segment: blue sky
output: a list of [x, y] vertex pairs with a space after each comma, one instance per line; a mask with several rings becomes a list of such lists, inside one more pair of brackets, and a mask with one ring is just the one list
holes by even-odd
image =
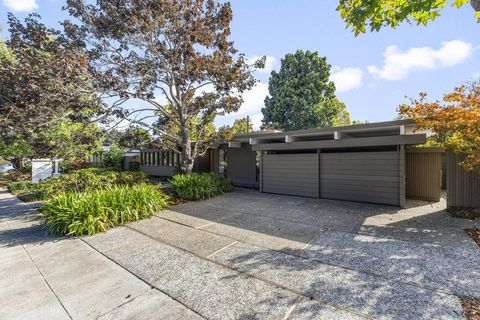
[[[294, 52], [298, 49], [317, 51], [332, 65], [332, 79], [337, 83], [337, 97], [346, 104], [352, 119], [372, 122], [392, 120], [395, 116], [398, 105], [408, 101], [404, 96], [417, 97], [419, 92], [427, 92], [432, 99], [440, 99], [443, 94], [466, 81], [480, 77], [480, 25], [475, 22], [473, 9], [468, 5], [459, 10], [450, 7], [442, 11], [442, 16], [426, 27], [403, 25], [394, 30], [386, 28], [380, 31], [355, 37], [345, 26], [335, 9], [338, 2], [334, 0], [292, 0], [288, 1], [268, 0], [232, 0], [234, 18], [231, 28], [236, 47], [249, 57], [266, 55], [268, 59], [268, 70], [256, 73], [259, 83], [252, 91], [245, 94], [245, 102], [239, 112], [217, 119], [216, 125], [231, 124], [234, 119], [248, 115], [259, 125], [263, 100], [268, 93], [267, 86], [270, 70], [279, 68], [281, 59], [285, 54]], [[39, 12], [47, 25], [56, 26], [58, 22], [67, 16], [61, 10], [63, 0], [0, 0], [0, 23], [5, 30], [7, 11], [13, 11], [20, 19], [30, 11]]]

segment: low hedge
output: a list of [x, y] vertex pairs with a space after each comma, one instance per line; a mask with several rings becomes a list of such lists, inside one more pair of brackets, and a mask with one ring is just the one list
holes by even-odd
[[116, 171], [100, 168], [90, 168], [86, 169], [75, 170], [70, 172], [41, 182], [36, 184], [24, 181], [18, 182], [12, 182], [8, 184], [8, 190], [16, 195], [25, 202], [44, 200], [48, 199], [61, 192], [83, 192], [91, 190], [95, 190], [108, 188], [119, 185], [131, 186], [147, 182], [146, 177], [142, 172], [124, 172]]
[[39, 210], [43, 215], [45, 224], [48, 232], [52, 234], [58, 234], [75, 236], [86, 235], [92, 235], [101, 232], [105, 232], [108, 228], [149, 217], [168, 206], [168, 197], [156, 186], [145, 184], [132, 186], [116, 186], [101, 190], [97, 190], [80, 193], [76, 192], [61, 193], [46, 202]]
[[217, 174], [209, 173], [190, 173], [188, 174], [179, 174], [172, 177], [170, 181], [174, 189], [175, 194], [180, 198], [186, 200], [201, 200], [210, 198], [223, 193], [232, 191], [233, 187], [229, 180], [226, 178]]

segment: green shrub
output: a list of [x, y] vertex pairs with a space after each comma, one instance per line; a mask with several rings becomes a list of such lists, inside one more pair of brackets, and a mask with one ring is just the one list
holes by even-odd
[[44, 219], [48, 232], [54, 234], [60, 234], [76, 236], [88, 234], [92, 235], [99, 232], [103, 232], [112, 227], [132, 221], [137, 221], [151, 216], [155, 213], [167, 207], [168, 203], [168, 197], [157, 187], [145, 184], [133, 186], [117, 186], [102, 190], [98, 190], [82, 193], [71, 192], [59, 194], [46, 202], [40, 209]]
[[179, 174], [172, 177], [171, 182], [174, 188], [175, 194], [180, 198], [186, 200], [198, 200], [207, 199], [223, 193], [232, 191], [233, 188], [229, 180], [222, 176], [211, 173], [192, 173], [188, 174]]
[[46, 199], [48, 195], [44, 192], [46, 191], [35, 189], [30, 190], [20, 191], [17, 195], [18, 198], [23, 201], [26, 202], [40, 201]]
[[56, 177], [34, 184], [30, 182], [12, 182], [8, 184], [9, 191], [17, 195], [24, 201], [30, 200], [31, 201], [45, 200], [61, 192], [82, 192], [92, 190], [104, 189], [119, 185], [124, 185], [131, 186], [147, 182], [146, 177], [142, 172], [124, 172], [114, 171], [103, 168], [88, 168], [86, 169], [74, 170]]
[[34, 186], [34, 184], [29, 181], [13, 181], [15, 182], [10, 182], [7, 187], [9, 192], [14, 193], [21, 191], [24, 191], [32, 189]]
[[103, 164], [107, 167], [111, 167], [116, 169], [117, 170], [121, 170], [121, 161], [124, 155], [124, 150], [120, 148], [117, 144], [113, 144], [109, 146], [109, 150], [103, 154]]
[[141, 166], [140, 162], [136, 161], [131, 161], [133, 162], [128, 162], [128, 170], [131, 171], [140, 171], [140, 166]]

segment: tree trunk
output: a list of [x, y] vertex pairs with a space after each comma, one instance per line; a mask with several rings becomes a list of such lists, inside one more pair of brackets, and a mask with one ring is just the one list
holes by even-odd
[[194, 161], [192, 153], [191, 142], [189, 133], [186, 124], [181, 124], [181, 129], [182, 143], [181, 147], [182, 147], [180, 167], [181, 173], [191, 173], [193, 169], [193, 165]]
[[15, 169], [20, 170], [23, 168], [23, 160], [24, 159], [20, 158], [15, 157], [10, 160], [12, 164]]

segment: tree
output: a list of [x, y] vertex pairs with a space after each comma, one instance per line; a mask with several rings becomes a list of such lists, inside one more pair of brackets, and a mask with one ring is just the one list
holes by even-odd
[[237, 119], [235, 120], [231, 129], [232, 131], [232, 133], [244, 133], [251, 132], [253, 129], [253, 124], [251, 123], [250, 122], [248, 117], [244, 117], [244, 118]]
[[336, 98], [333, 100], [337, 107], [338, 111], [338, 113], [333, 122], [334, 127], [335, 126], [344, 126], [351, 125], [352, 123], [349, 112], [348, 112], [346, 108], [346, 104], [340, 101]]
[[[104, 106], [96, 93], [85, 54], [72, 42], [63, 37], [58, 31], [47, 27], [39, 21], [40, 17], [34, 14], [29, 15], [23, 24], [10, 13], [8, 19], [10, 37], [0, 49], [0, 77], [1, 81], [0, 92], [0, 137], [4, 147], [0, 150], [17, 168], [21, 168], [23, 158], [35, 156], [67, 156], [64, 144], [58, 144], [59, 140], [53, 141], [44, 141], [58, 134], [64, 138], [67, 130], [71, 138], [70, 142], [83, 144], [86, 133], [92, 130], [84, 130], [82, 134], [74, 133], [76, 129], [88, 126], [92, 117], [100, 113]], [[97, 141], [99, 137], [95, 135], [91, 141]], [[62, 127], [66, 122], [70, 125]], [[54, 134], [55, 129], [61, 130]]]
[[128, 128], [124, 131], [120, 132], [120, 135], [118, 139], [118, 145], [123, 148], [132, 149], [150, 146], [153, 140], [152, 136], [147, 129], [141, 127], [133, 126]]
[[[393, 0], [340, 0], [339, 5], [336, 10], [340, 12], [341, 17], [346, 23], [347, 27], [351, 27], [355, 35], [366, 32], [367, 27], [372, 31], [378, 31], [384, 26], [395, 28], [401, 23], [406, 22], [410, 23], [414, 22], [418, 25], [426, 25], [440, 15], [441, 10], [448, 4], [448, 0], [405, 0], [401, 1]], [[475, 17], [480, 21], [480, 0], [471, 0], [470, 3], [476, 12]], [[459, 8], [468, 3], [470, 0], [453, 0], [451, 5]]]
[[[252, 74], [254, 68], [263, 67], [265, 59], [257, 61], [251, 65], [247, 64], [244, 54], [240, 54], [229, 39], [232, 11], [229, 3], [218, 3], [213, 0], [174, 0], [170, 1], [148, 0], [124, 0], [119, 3], [108, 0], [97, 0], [96, 5], [91, 5], [82, 0], [67, 0], [66, 10], [81, 23], [77, 25], [65, 20], [64, 25], [70, 37], [83, 44], [88, 51], [91, 65], [97, 76], [99, 87], [121, 98], [113, 105], [117, 115], [127, 118], [134, 124], [140, 124], [152, 130], [164, 140], [170, 140], [174, 151], [181, 154], [181, 172], [191, 172], [195, 158], [206, 153], [205, 132], [218, 114], [223, 114], [238, 110], [242, 102], [241, 94], [256, 84]], [[152, 126], [147, 119], [160, 117], [166, 117], [179, 128], [178, 132], [161, 131], [162, 126]], [[144, 101], [147, 107], [128, 111], [121, 105], [131, 97]], [[193, 120], [196, 124], [197, 139], [193, 140], [189, 129]], [[161, 95], [168, 103], [159, 103]]]
[[299, 50], [294, 54], [287, 54], [281, 61], [280, 72], [272, 71], [269, 81], [269, 96], [265, 100], [265, 106], [262, 110], [263, 116], [263, 127], [274, 127], [278, 129], [292, 130], [332, 126], [335, 118], [339, 113], [335, 101], [335, 84], [329, 80], [330, 74], [330, 66], [326, 61], [326, 57], [319, 57], [318, 52], [303, 51]]
[[433, 129], [437, 137], [436, 141], [443, 141], [446, 147], [451, 149], [457, 153], [465, 154], [465, 159], [462, 164], [468, 170], [480, 172], [480, 85], [474, 84], [471, 88], [466, 88], [465, 86], [457, 88], [451, 93], [444, 96], [443, 103], [437, 102], [428, 102], [426, 93], [421, 93], [419, 100], [412, 100], [410, 105], [404, 104], [399, 107], [399, 112], [416, 121], [419, 128]]

